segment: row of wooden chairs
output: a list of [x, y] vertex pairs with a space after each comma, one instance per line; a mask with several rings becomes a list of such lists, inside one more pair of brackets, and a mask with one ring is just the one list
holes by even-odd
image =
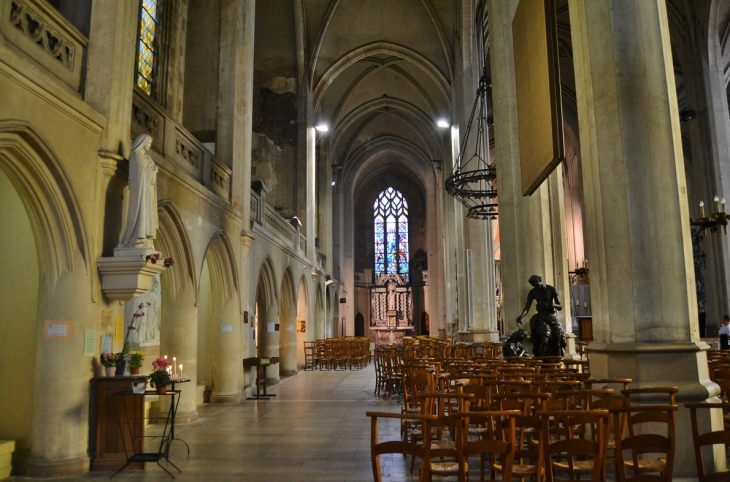
[[486, 357], [489, 358], [498, 358], [501, 354], [501, 344], [494, 342], [486, 342], [468, 343], [458, 342], [454, 343], [449, 339], [427, 336], [417, 336], [413, 337], [404, 337], [403, 342], [404, 359], [411, 359], [434, 358], [447, 358], [451, 357], [456, 358], [470, 359]]
[[[367, 416], [371, 417], [371, 449], [374, 480], [381, 481], [379, 456], [385, 453], [399, 453], [421, 459], [420, 481], [431, 480], [431, 475], [457, 475], [460, 480], [466, 480], [474, 464], [468, 457], [479, 455], [479, 470], [483, 473], [485, 460], [489, 461], [493, 481], [497, 473], [506, 481], [516, 477], [552, 481], [559, 475], [567, 476], [569, 480], [579, 480], [581, 476], [589, 476], [592, 481], [606, 480], [606, 465], [611, 419], [614, 426], [627, 428], [622, 435], [615, 438], [614, 453], [617, 479], [622, 481], [643, 480], [665, 481], [672, 480], [676, 413], [679, 408], [675, 405], [633, 406], [605, 409], [538, 410], [532, 415], [525, 415], [519, 410], [460, 411], [451, 413], [443, 411], [433, 413], [403, 414], [368, 412]], [[421, 434], [432, 434], [430, 443], [414, 443], [402, 440], [379, 441], [377, 422], [378, 418], [406, 420], [417, 425]], [[438, 399], [449, 402], [440, 405], [450, 405], [453, 400], [470, 400], [474, 395], [451, 393], [427, 393], [419, 397], [435, 406]], [[648, 452], [661, 454], [663, 458], [650, 465], [641, 457]], [[654, 433], [659, 423], [666, 425], [667, 436]], [[483, 430], [482, 434], [475, 434], [471, 429]]]
[[305, 370], [358, 370], [363, 368], [369, 364], [370, 360], [370, 339], [365, 337], [348, 337], [346, 338], [336, 338], [304, 342], [305, 366]]
[[[557, 360], [534, 360], [514, 366], [504, 360], [492, 360], [485, 374], [469, 368], [479, 365], [469, 360], [446, 359], [439, 362], [432, 360], [407, 361], [402, 368], [402, 382], [405, 404], [401, 414], [401, 442], [410, 445], [409, 453], [418, 453], [426, 462], [422, 463], [421, 476], [440, 473], [444, 465], [432, 465], [433, 456], [445, 453], [432, 450], [440, 445], [431, 441], [432, 449], [426, 455], [424, 420], [409, 417], [415, 414], [431, 414], [438, 417], [459, 415], [465, 411], [456, 400], [444, 404], [442, 409], [434, 413], [416, 402], [426, 394], [438, 391], [440, 397], [450, 399], [456, 392], [471, 399], [468, 412], [518, 410], [521, 414], [515, 418], [519, 437], [514, 449], [518, 457], [512, 468], [515, 476], [552, 480], [544, 469], [535, 471], [535, 464], [524, 463], [528, 454], [536, 455], [534, 437], [530, 445], [525, 442], [526, 433], [538, 433], [544, 420], [539, 420], [538, 412], [552, 413], [569, 410], [602, 410], [608, 435], [601, 457], [605, 459], [607, 450], [614, 450], [617, 480], [630, 480], [656, 474], [656, 480], [671, 480], [673, 464], [674, 432], [678, 407], [675, 398], [678, 389], [673, 387], [629, 389], [630, 379], [592, 379], [575, 369], [569, 370], [557, 366]], [[700, 481], [730, 480], [730, 473], [705, 475], [701, 447], [714, 444], [730, 444], [727, 430], [699, 434], [696, 411], [703, 409], [728, 408], [730, 404], [704, 404], [686, 404], [691, 412], [696, 455]], [[565, 458], [547, 463], [548, 471], [567, 472], [570, 477], [586, 475], [594, 469], [594, 464], [579, 459]], [[631, 404], [634, 397], [665, 397], [664, 405], [638, 407]], [[666, 436], [636, 428], [650, 426], [654, 429], [659, 424], [666, 426]], [[485, 427], [466, 425], [466, 437], [473, 436]], [[643, 451], [663, 453], [664, 458], [644, 459]], [[591, 473], [591, 480], [605, 480], [605, 464], [599, 477]], [[499, 471], [500, 464], [492, 458], [492, 472]], [[456, 450], [453, 437], [444, 450]], [[458, 469], [458, 460], [452, 461], [449, 474]], [[542, 458], [551, 460], [546, 453], [553, 449], [544, 448]], [[582, 435], [597, 430], [594, 420], [593, 427]], [[624, 459], [624, 451], [630, 451], [630, 456]], [[543, 380], [534, 375], [539, 372], [543, 375]], [[580, 445], [572, 442], [566, 445]]]

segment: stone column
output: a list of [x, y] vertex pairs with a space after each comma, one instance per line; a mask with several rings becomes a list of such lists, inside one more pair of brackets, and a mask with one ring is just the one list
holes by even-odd
[[240, 306], [237, 294], [231, 290], [231, 295], [219, 306], [214, 308], [213, 313], [217, 324], [233, 324], [233, 333], [224, 333], [219, 330], [209, 339], [213, 343], [212, 372], [212, 383], [210, 401], [220, 403], [236, 403], [240, 401], [243, 375], [241, 364], [242, 330], [248, 327], [241, 322]]
[[[250, 232], [250, 210], [249, 206], [251, 177], [251, 154], [252, 124], [255, 0], [240, 1], [234, 0], [221, 0], [221, 8], [219, 98], [219, 109], [216, 151], [218, 158], [232, 169], [232, 203], [234, 208], [240, 210], [242, 221], [242, 227], [244, 234]], [[250, 273], [242, 271], [240, 276], [245, 277]]]
[[[196, 395], [197, 377], [197, 356], [198, 312], [194, 288], [189, 280], [184, 287], [173, 293], [167, 289], [163, 280], [162, 299], [160, 356], [167, 355], [170, 362], [174, 356], [177, 364], [183, 364], [185, 375], [191, 382], [178, 386], [182, 391], [176, 417], [176, 423], [183, 424], [196, 422], [198, 418]], [[166, 410], [165, 406], [166, 400], [161, 400], [160, 404], [162, 413]], [[166, 399], [169, 397], [160, 397]]]
[[[528, 282], [529, 277], [534, 274], [540, 275], [547, 284], [555, 286], [559, 292], [565, 309], [558, 314], [566, 332], [571, 331], [568, 322], [571, 315], [568, 299], [566, 233], [562, 185], [562, 171], [560, 167], [529, 197], [522, 196], [514, 69], [514, 56], [512, 38], [512, 24], [517, 2], [510, 0], [488, 0], [488, 8], [492, 46], [491, 59], [498, 184], [499, 190], [499, 216], [504, 314], [505, 318], [505, 330], [508, 334], [517, 328], [515, 321], [524, 306], [530, 286]], [[523, 320], [523, 327], [529, 329], [526, 323], [534, 312], [534, 302], [529, 314]]]
[[89, 42], [84, 91], [84, 100], [107, 118], [107, 124], [102, 134], [100, 145], [100, 150], [126, 156], [130, 147], [130, 136], [134, 79], [139, 5], [134, 2], [120, 2], [113, 0], [100, 0], [93, 3], [90, 24]]
[[[279, 357], [280, 353], [279, 345], [280, 337], [278, 331], [268, 331], [269, 323], [275, 324], [279, 323], [280, 318], [279, 313], [279, 300], [273, 299], [268, 307], [260, 310], [257, 329], [258, 345], [258, 352], [255, 356], [264, 357]], [[267, 384], [274, 384], [280, 382], [280, 364], [268, 366], [265, 370]]]
[[[74, 475], [89, 471], [88, 443], [90, 390], [88, 381], [93, 376], [90, 359], [79, 355], [83, 344], [84, 328], [97, 328], [92, 320], [93, 315], [89, 301], [89, 280], [84, 269], [84, 260], [77, 248], [73, 255], [74, 270], [65, 270], [56, 276], [50, 273], [41, 274], [38, 325], [36, 333], [36, 375], [33, 381], [33, 400], [30, 456], [27, 460], [26, 475], [33, 477], [53, 477]], [[44, 338], [44, 320], [70, 320], [72, 340], [58, 341]], [[60, 425], [64, 426], [62, 430], [53, 428]], [[10, 392], [1, 396], [13, 396]]]
[[[242, 352], [242, 357], [247, 358], [256, 355], [254, 340], [252, 336], [253, 331], [257, 329], [254, 321], [255, 313], [255, 293], [252, 293], [252, 284], [254, 291], [256, 286], [256, 278], [252, 276], [240, 276], [240, 300], [243, 312], [247, 312], [248, 323], [242, 323], [242, 336], [243, 341]], [[241, 234], [241, 241], [242, 248], [241, 261], [241, 273], [252, 273], [252, 258], [251, 249], [255, 241], [254, 235], [246, 234]], [[255, 381], [251, 376], [251, 370], [245, 370], [242, 382], [243, 387], [250, 387]]]
[[[589, 346], [593, 374], [600, 377], [629, 377], [640, 387], [668, 385], [680, 387], [678, 402], [706, 400], [718, 394], [718, 387], [707, 379], [706, 344], [699, 341], [692, 251], [678, 110], [665, 2], [661, 0], [634, 2], [611, 0], [588, 2], [569, 0], [582, 153], [588, 249], [591, 254], [591, 301], [593, 308], [594, 343]], [[696, 477], [691, 438], [678, 436], [675, 477]], [[683, 409], [679, 412], [677, 434], [690, 433], [688, 412]]]

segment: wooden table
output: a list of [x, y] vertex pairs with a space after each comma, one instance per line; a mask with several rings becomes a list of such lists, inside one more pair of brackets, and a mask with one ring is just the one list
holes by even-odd
[[[124, 400], [126, 410], [137, 420], [129, 427], [125, 433], [120, 433], [115, 402], [115, 395], [120, 392], [131, 391], [133, 382], [145, 380], [146, 376], [116, 376], [114, 377], [96, 377], [91, 380], [92, 388], [91, 392], [92, 396], [92, 435], [94, 439], [90, 441], [90, 446], [96, 451], [92, 455], [91, 470], [98, 471], [117, 470], [127, 462], [127, 458], [124, 448], [123, 437], [130, 437], [138, 443], [134, 450], [142, 451], [142, 441], [141, 437], [144, 433], [144, 397], [129, 397]], [[140, 470], [144, 468], [142, 463], [133, 463], [127, 468]]]
[[[266, 389], [266, 379], [265, 370], [267, 366], [279, 363], [279, 357], [251, 357], [243, 359], [244, 372], [247, 367], [256, 367], [256, 392], [255, 396], [246, 398], [249, 400], [267, 400], [271, 397], [277, 396], [273, 394], [267, 394]], [[263, 394], [261, 394], [261, 385], [263, 385]]]

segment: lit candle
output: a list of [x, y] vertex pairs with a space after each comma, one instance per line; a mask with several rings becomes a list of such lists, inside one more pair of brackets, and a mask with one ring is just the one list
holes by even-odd
[[588, 266], [588, 261], [586, 258], [584, 261], [584, 268], [587, 268]]
[[175, 379], [177, 374], [176, 371], [177, 370], [176, 363], [176, 357], [173, 357], [173, 376]]
[[164, 359], [167, 360], [168, 358], [167, 354], [166, 356], [165, 354]]
[[705, 202], [701, 201], [700, 200], [699, 207], [700, 218], [705, 218], [704, 203]]
[[714, 196], [713, 203], [714, 211], [712, 212], [716, 213], [720, 212], [719, 202], [719, 198], [716, 194], [716, 196]]
[[179, 366], [179, 380], [183, 380], [184, 379], [183, 374], [183, 366], [181, 363]]
[[721, 213], [725, 214], [726, 212], [726, 205], [725, 198], [722, 198], [721, 201]]

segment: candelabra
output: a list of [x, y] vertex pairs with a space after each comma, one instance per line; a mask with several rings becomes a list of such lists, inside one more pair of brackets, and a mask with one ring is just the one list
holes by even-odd
[[583, 284], [587, 282], [589, 273], [588, 265], [588, 261], [586, 258], [584, 261], [583, 267], [579, 267], [576, 262], [576, 270], [568, 272], [569, 276], [569, 281], [571, 285], [576, 284]]
[[716, 195], [713, 201], [713, 212], [710, 217], [706, 217], [704, 202], [700, 201], [699, 206], [699, 217], [695, 220], [690, 220], [693, 252], [693, 259], [695, 271], [695, 278], [698, 307], [698, 311], [701, 321], [704, 317], [706, 305], [705, 283], [703, 271], [706, 267], [706, 254], [701, 248], [700, 244], [703, 240], [708, 229], [712, 233], [718, 233], [721, 226], [725, 235], [727, 232], [728, 216], [726, 212], [726, 204], [724, 198], [720, 200]]

